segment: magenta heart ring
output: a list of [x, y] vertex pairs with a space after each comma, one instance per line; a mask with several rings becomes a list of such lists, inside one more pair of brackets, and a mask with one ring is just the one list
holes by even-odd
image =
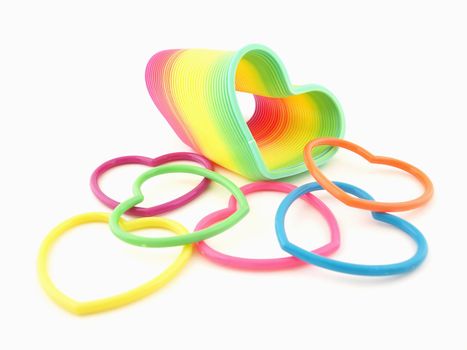
[[[198, 154], [187, 152], [177, 152], [168, 154], [155, 158], [151, 158], [140, 156], [125, 156], [112, 159], [105, 162], [95, 169], [91, 176], [90, 183], [91, 190], [100, 202], [112, 209], [119, 205], [120, 203], [106, 195], [101, 189], [99, 185], [99, 180], [101, 176], [109, 170], [118, 166], [134, 164], [143, 165], [150, 167], [154, 167], [171, 162], [178, 161], [191, 161], [197, 163], [210, 170], [213, 170], [213, 164], [206, 158]], [[148, 208], [138, 207], [134, 207], [126, 213], [130, 215], [144, 217], [153, 216], [176, 209], [188, 203], [200, 195], [208, 187], [210, 180], [203, 177], [203, 180], [192, 190], [181, 196], [165, 203]]]

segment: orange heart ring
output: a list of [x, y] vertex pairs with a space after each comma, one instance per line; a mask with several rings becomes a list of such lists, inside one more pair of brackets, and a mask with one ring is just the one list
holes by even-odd
[[[427, 175], [415, 166], [400, 160], [388, 157], [380, 156], [375, 156], [365, 149], [351, 142], [342, 139], [334, 138], [318, 138], [310, 142], [305, 146], [304, 153], [305, 164], [311, 174], [321, 186], [337, 199], [349, 206], [373, 211], [386, 212], [394, 212], [410, 210], [421, 206], [426, 203], [432, 198], [434, 191], [433, 184]], [[424, 193], [417, 198], [412, 200], [401, 202], [381, 202], [362, 199], [351, 196], [342, 190], [326, 177], [317, 166], [312, 157], [312, 150], [317, 147], [325, 145], [344, 148], [359, 155], [371, 163], [391, 166], [402, 170], [414, 176], [424, 187]]]

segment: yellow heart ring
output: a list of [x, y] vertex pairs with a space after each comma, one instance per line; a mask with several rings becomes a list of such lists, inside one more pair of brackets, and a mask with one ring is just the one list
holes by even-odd
[[[178, 274], [191, 256], [192, 252], [192, 244], [185, 245], [180, 253], [173, 263], [164, 270], [161, 274], [147, 282], [131, 290], [108, 297], [98, 299], [84, 302], [75, 300], [66, 295], [55, 286], [48, 272], [48, 256], [56, 240], [63, 234], [74, 227], [89, 223], [108, 223], [110, 214], [104, 213], [93, 212], [75, 216], [63, 222], [54, 228], [45, 238], [40, 248], [38, 257], [37, 266], [39, 280], [41, 285], [50, 298], [63, 308], [72, 313], [80, 315], [95, 313], [113, 309], [130, 303], [138, 300], [152, 293], [167, 283]], [[148, 217], [146, 218], [140, 218], [130, 221], [121, 220], [120, 224], [129, 231], [133, 231], [151, 228], [165, 228], [177, 234], [185, 234], [189, 231], [178, 222], [164, 218], [156, 217]]]

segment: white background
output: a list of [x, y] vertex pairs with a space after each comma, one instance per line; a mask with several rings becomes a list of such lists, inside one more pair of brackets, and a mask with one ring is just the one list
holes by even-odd
[[[248, 348], [387, 349], [430, 348], [465, 349], [466, 284], [465, 279], [467, 233], [465, 227], [465, 161], [467, 29], [465, 2], [393, 1], [384, 4], [373, 1], [232, 2], [199, 1], [131, 2], [109, 1], [2, 1], [0, 7], [0, 100], [2, 167], [1, 175], [2, 217], [0, 313], [2, 349], [37, 348], [59, 349], [126, 348], [138, 349], [205, 348]], [[133, 154], [152, 156], [188, 149], [176, 137], [149, 98], [144, 81], [145, 64], [152, 54], [163, 49], [199, 47], [236, 50], [249, 43], [263, 43], [278, 53], [288, 70], [293, 83], [319, 83], [331, 89], [341, 101], [347, 120], [347, 137], [377, 154], [402, 158], [428, 172], [437, 188], [433, 202], [421, 209], [399, 214], [418, 226], [426, 236], [430, 250], [426, 262], [415, 272], [403, 277], [371, 278], [349, 276], [311, 267], [284, 272], [256, 273], [228, 270], [195, 255], [178, 277], [161, 290], [143, 300], [117, 310], [81, 318], [65, 312], [47, 298], [37, 283], [35, 261], [41, 240], [57, 223], [81, 212], [108, 211], [91, 194], [87, 180], [95, 167], [109, 158]], [[51, 261], [52, 274], [58, 286], [75, 298], [88, 299], [123, 291], [156, 275], [177, 254], [178, 248], [162, 250], [131, 247], [115, 239], [103, 224], [75, 229], [58, 242]], [[363, 263], [395, 262], [409, 257], [415, 249], [410, 240], [398, 231], [371, 220], [369, 212], [348, 208], [322, 192], [318, 195], [334, 210], [342, 229], [343, 245], [336, 258]], [[273, 232], [273, 216], [283, 194], [265, 193], [250, 196], [251, 212], [238, 226], [209, 242], [224, 252], [250, 257], [283, 256]], [[342, 150], [324, 170], [331, 178], [359, 185], [381, 200], [409, 199], [421, 191], [407, 174], [370, 165]], [[287, 227], [293, 240], [310, 248], [323, 244], [328, 236], [322, 218], [304, 204], [296, 203], [287, 217]], [[186, 207], [166, 215], [192, 229], [201, 217], [226, 205], [228, 194], [214, 185], [207, 193]], [[167, 175], [146, 184], [147, 204], [161, 202], [186, 191], [200, 180], [190, 175]], [[104, 177], [103, 188], [121, 201], [131, 194], [131, 183], [144, 167], [121, 168]], [[289, 180], [297, 185], [313, 180], [304, 174]], [[246, 114], [252, 107], [248, 96], [241, 101]], [[222, 170], [240, 186], [247, 181]]]

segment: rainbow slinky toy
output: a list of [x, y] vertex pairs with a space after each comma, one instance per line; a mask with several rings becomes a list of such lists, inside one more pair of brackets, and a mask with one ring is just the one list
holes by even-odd
[[[309, 141], [319, 137], [342, 137], [344, 132], [344, 120], [342, 111], [336, 98], [326, 89], [317, 85], [292, 86], [285, 69], [279, 58], [269, 49], [260, 45], [249, 45], [236, 52], [201, 49], [181, 49], [161, 51], [151, 58], [146, 69], [146, 82], [148, 90], [155, 104], [182, 141], [217, 164], [253, 180], [282, 178], [307, 171], [303, 161], [303, 148]], [[250, 120], [246, 122], [239, 108], [236, 91], [254, 94], [256, 109]], [[314, 150], [313, 157], [318, 165], [323, 164], [336, 152], [336, 148], [323, 146]]]

